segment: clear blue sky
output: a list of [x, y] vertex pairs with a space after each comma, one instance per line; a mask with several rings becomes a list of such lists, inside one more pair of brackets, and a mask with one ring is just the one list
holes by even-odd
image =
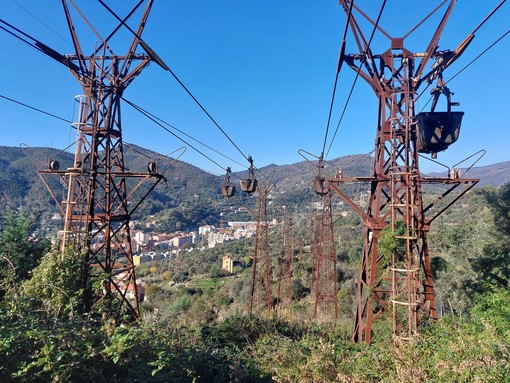
[[[337, 0], [155, 0], [143, 37], [179, 77], [246, 155], [252, 155], [258, 168], [272, 163], [285, 164], [300, 161], [299, 148], [319, 154], [322, 149], [339, 47], [346, 17]], [[460, 140], [446, 152], [439, 154], [439, 159], [450, 166], [480, 149], [488, 152], [481, 165], [509, 160], [510, 124], [508, 115], [510, 108], [508, 62], [510, 58], [510, 36], [508, 36], [449, 84], [465, 115]], [[0, 94], [66, 118], [73, 120], [74, 96], [82, 92], [79, 84], [66, 68], [0, 30], [3, 58], [0, 62]], [[152, 63], [127, 89], [125, 97], [189, 134], [242, 163], [246, 163], [241, 155], [209, 120], [171, 76]], [[73, 53], [61, 0], [1, 0], [0, 17], [62, 53]], [[0, 145], [17, 146], [22, 142], [32, 146], [66, 147], [75, 137], [68, 124], [0, 99], [2, 135]], [[377, 116], [377, 99], [360, 78], [328, 158], [349, 154], [368, 153], [373, 149]], [[500, 0], [459, 0], [440, 42], [440, 49], [454, 49], [495, 6]], [[166, 154], [183, 145], [152, 122], [125, 105], [123, 117], [124, 140]], [[398, 1], [388, 0], [381, 26], [393, 36], [403, 35], [441, 1], [435, 0]], [[443, 74], [447, 80], [510, 28], [510, 3], [506, 3], [478, 32], [466, 53]], [[101, 33], [107, 34], [116, 21], [93, 0], [75, 0]], [[406, 40], [407, 49], [416, 52], [423, 52], [443, 12], [439, 12]], [[334, 131], [354, 76], [352, 71], [345, 65], [341, 73], [332, 123]], [[189, 149], [181, 159], [220, 175], [220, 168]], [[95, 40], [76, 18], [83, 51], [91, 52]], [[357, 4], [375, 19], [382, 1], [356, 0]], [[131, 37], [125, 32], [112, 46], [116, 53], [123, 54]], [[132, 0], [106, 1], [121, 15], [125, 15]], [[378, 34], [372, 47], [374, 53], [381, 53], [389, 48], [389, 41]], [[239, 165], [203, 149], [221, 165], [243, 170]], [[348, 34], [347, 52], [357, 52], [352, 36]], [[422, 161], [424, 171], [437, 170]], [[367, 25], [364, 32], [369, 37], [371, 30]], [[129, 25], [136, 27], [135, 17]]]

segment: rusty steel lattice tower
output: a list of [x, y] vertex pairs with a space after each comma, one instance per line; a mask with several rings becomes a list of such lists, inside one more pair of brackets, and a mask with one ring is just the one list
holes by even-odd
[[314, 245], [313, 249], [314, 265], [314, 288], [315, 292], [314, 313], [314, 318], [327, 320], [330, 319], [338, 319], [337, 268], [331, 204], [332, 192], [328, 187], [328, 191], [322, 195], [322, 214], [318, 215], [314, 230]]
[[[421, 320], [428, 318], [437, 319], [435, 296], [427, 238], [430, 223], [475, 184], [477, 180], [457, 177], [445, 178], [428, 178], [421, 175], [419, 167], [419, 152], [423, 152], [416, 141], [419, 134], [415, 109], [418, 87], [438, 79], [438, 90], [443, 84], [441, 75], [444, 69], [460, 56], [472, 37], [468, 37], [455, 51], [438, 51], [438, 41], [455, 3], [451, 1], [425, 52], [416, 54], [411, 52], [404, 47], [405, 40], [421, 23], [401, 38], [393, 38], [350, 0], [339, 0], [348, 17], [348, 22], [359, 50], [357, 54], [344, 54], [345, 40], [342, 47], [341, 59], [371, 86], [379, 100], [379, 115], [376, 135], [373, 167], [371, 177], [336, 177], [329, 180], [331, 188], [361, 217], [364, 225], [364, 244], [358, 281], [357, 304], [353, 335], [353, 341], [371, 343], [373, 321], [382, 316], [385, 311], [391, 312], [393, 320], [393, 336], [397, 339], [408, 339], [416, 334]], [[362, 31], [354, 10], [390, 39], [390, 48], [381, 54], [373, 54], [369, 43]], [[366, 181], [370, 186], [370, 195], [367, 210], [363, 210], [341, 190], [341, 184]], [[426, 183], [446, 184], [447, 190], [435, 201], [424, 207], [421, 186]], [[388, 234], [394, 239], [395, 245], [388, 255], [380, 249], [380, 238]], [[461, 185], [466, 186], [444, 206], [437, 203]], [[427, 70], [429, 60], [435, 60], [434, 66]], [[432, 154], [445, 149], [427, 151]], [[426, 19], [439, 10], [438, 6]], [[449, 101], [448, 119], [451, 105]]]
[[269, 311], [272, 307], [271, 286], [271, 266], [269, 248], [269, 224], [267, 214], [267, 198], [270, 190], [270, 186], [263, 186], [258, 188], [258, 207], [256, 233], [254, 245], [254, 252], [252, 262], [252, 273], [248, 306], [248, 314], [260, 314], [265, 311]]
[[290, 214], [286, 211], [283, 218], [283, 250], [279, 262], [278, 289], [277, 296], [279, 305], [290, 305], [293, 301], [293, 292], [292, 285], [293, 269], [294, 247], [294, 240], [292, 230], [292, 220]]
[[[155, 163], [149, 163], [148, 172], [131, 172], [125, 167], [121, 119], [121, 100], [124, 90], [150, 62], [150, 55], [137, 53], [139, 45], [144, 46], [141, 36], [152, 6], [152, 0], [148, 0], [144, 9], [139, 7], [146, 1], [139, 1], [130, 12], [106, 38], [102, 38], [72, 0], [63, 0], [62, 2], [75, 50], [75, 54], [63, 56], [55, 53], [55, 58], [67, 66], [83, 88], [84, 95], [80, 100], [78, 121], [75, 126], [77, 132], [74, 165], [70, 168], [61, 171], [57, 163], [50, 164], [50, 169], [39, 172], [44, 180], [48, 175], [58, 175], [67, 192], [63, 202], [51, 190], [49, 182], [46, 183], [64, 216], [64, 227], [61, 233], [62, 253], [70, 244], [85, 255], [86, 267], [83, 273], [84, 299], [84, 310], [88, 311], [101, 300], [112, 315], [118, 318], [126, 314], [135, 318], [139, 316], [138, 295], [133, 260], [133, 252], [129, 225], [132, 214], [162, 178]], [[115, 55], [110, 44], [112, 39], [139, 8], [143, 14], [135, 32], [131, 30], [130, 36], [134, 36], [124, 56]], [[90, 55], [83, 54], [68, 3], [73, 7], [100, 40]], [[94, 296], [91, 287], [97, 277], [102, 281], [102, 296]]]

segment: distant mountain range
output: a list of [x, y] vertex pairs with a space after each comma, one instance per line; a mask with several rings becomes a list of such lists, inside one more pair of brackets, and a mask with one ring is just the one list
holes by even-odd
[[[162, 182], [151, 195], [141, 210], [142, 215], [162, 215], [166, 211], [173, 212], [167, 214], [171, 219], [179, 219], [186, 225], [195, 225], [206, 221], [210, 222], [239, 206], [254, 206], [255, 199], [239, 191], [235, 197], [226, 200], [220, 193], [220, 188], [223, 178], [213, 175], [185, 162], [166, 158], [152, 151], [130, 144], [125, 144], [125, 162], [131, 171], [146, 171], [148, 162], [157, 161], [160, 171], [165, 171], [166, 182]], [[25, 148], [0, 146], [0, 202], [4, 208], [9, 207], [13, 209], [23, 207], [38, 221], [48, 219], [57, 211], [54, 202], [37, 175], [37, 166], [44, 168], [49, 163], [49, 159], [57, 159], [63, 168], [71, 166], [74, 154], [49, 148]], [[285, 165], [270, 165], [262, 168], [255, 174], [261, 184], [270, 182], [276, 185], [273, 196], [277, 202], [298, 208], [303, 204], [316, 198], [311, 188], [311, 182], [318, 173], [317, 162], [302, 161], [297, 163]], [[336, 170], [341, 168], [344, 176], [366, 176], [370, 174], [373, 159], [364, 155], [350, 155], [328, 161], [320, 172], [326, 176], [333, 176]], [[487, 166], [473, 168], [465, 175], [470, 178], [481, 178], [478, 187], [489, 186], [497, 187], [510, 182], [510, 161]], [[238, 183], [237, 178], [247, 177], [247, 172], [239, 172], [232, 177], [232, 182]], [[349, 193], [357, 193], [359, 186], [351, 185]], [[435, 173], [430, 176], [445, 176], [447, 173]], [[184, 206], [189, 210], [185, 215], [183, 211]], [[178, 213], [178, 218], [171, 218]], [[195, 212], [202, 209], [200, 213]]]
[[[478, 167], [474, 167], [467, 172], [465, 168], [461, 169], [463, 177], [474, 178], [479, 178], [480, 180], [476, 187], [482, 187], [489, 186], [498, 187], [510, 182], [510, 161], [506, 161], [491, 165]], [[445, 176], [446, 172], [442, 173], [432, 173], [429, 175], [433, 175]]]

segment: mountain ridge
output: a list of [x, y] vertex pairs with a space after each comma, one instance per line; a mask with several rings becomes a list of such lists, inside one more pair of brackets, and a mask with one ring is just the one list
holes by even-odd
[[[177, 226], [189, 227], [199, 225], [205, 222], [212, 223], [233, 219], [232, 212], [239, 206], [255, 206], [256, 198], [240, 191], [239, 187], [235, 197], [227, 199], [220, 194], [220, 187], [225, 177], [214, 175], [186, 162], [166, 157], [154, 151], [132, 144], [125, 144], [124, 159], [129, 171], [146, 172], [148, 162], [156, 162], [160, 172], [164, 173], [165, 180], [153, 191], [141, 207], [138, 217], [157, 215]], [[53, 200], [37, 174], [36, 164], [41, 168], [47, 167], [51, 159], [58, 159], [61, 170], [72, 166], [74, 154], [64, 151], [51, 148], [37, 148], [0, 146], [0, 202], [4, 207], [12, 209], [26, 208], [36, 221], [47, 220], [58, 211]], [[255, 175], [261, 185], [270, 183], [276, 185], [273, 195], [277, 203], [298, 208], [316, 198], [310, 185], [319, 172], [317, 163], [305, 160], [296, 163], [281, 165], [272, 164], [259, 168]], [[373, 158], [366, 155], [353, 154], [333, 159], [325, 162], [320, 174], [326, 177], [333, 176], [340, 168], [344, 177], [370, 175]], [[497, 187], [510, 182], [510, 160], [499, 163], [472, 168], [468, 171], [460, 169], [467, 178], [481, 178], [477, 187]], [[355, 184], [346, 186], [350, 195], [366, 193], [366, 185]], [[234, 173], [231, 181], [235, 186], [239, 179], [248, 177], [248, 171]], [[426, 174], [430, 176], [446, 176], [447, 172]]]

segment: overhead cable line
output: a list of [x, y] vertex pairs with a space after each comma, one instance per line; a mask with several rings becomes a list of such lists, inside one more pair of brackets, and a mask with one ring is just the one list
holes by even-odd
[[133, 103], [128, 100], [124, 99], [125, 102], [133, 108], [161, 127], [163, 129], [176, 138], [188, 146], [219, 167], [226, 172], [227, 169], [201, 151], [191, 144], [173, 132], [168, 128], [161, 123], [158, 119], [142, 108]]
[[339, 129], [340, 125], [342, 121], [351, 98], [356, 84], [360, 74], [361, 69], [367, 58], [367, 52], [369, 51], [371, 43], [377, 29], [383, 12], [386, 4], [387, 0], [384, 0], [382, 4], [376, 21], [370, 37], [361, 60], [360, 66], [356, 72], [356, 75], [352, 85], [347, 99], [343, 109], [338, 123], [325, 156], [324, 155], [324, 159], [326, 159], [330, 151]]
[[226, 159], [244, 167], [245, 165], [235, 160], [206, 144], [188, 134], [158, 117], [152, 113], [128, 100], [122, 97], [122, 99], [133, 107], [142, 110], [155, 119], [159, 121], [163, 124], [173, 129], [189, 138], [197, 143], [218, 154], [222, 156]]
[[225, 131], [210, 114], [172, 70], [171, 70], [149, 45], [134, 31], [109, 7], [105, 4], [103, 0], [98, 0], [101, 5], [106, 9], [120, 22], [136, 37], [140, 40], [140, 43], [150, 57], [164, 70], [170, 73], [186, 92], [213, 123], [223, 134], [229, 141], [239, 152], [248, 162], [248, 158], [238, 146]]
[[[476, 61], [480, 58], [496, 45], [503, 39], [508, 35], [510, 34], [510, 29], [507, 31], [484, 50], [470, 61], [463, 67], [452, 76], [449, 80], [445, 82], [445, 85], [449, 83], [454, 79], [459, 76], [459, 75]], [[422, 108], [422, 112], [423, 110], [428, 104], [432, 99], [432, 95], [427, 102]], [[421, 97], [427, 88], [422, 91], [422, 93], [415, 99], [417, 100]]]
[[[244, 165], [227, 156], [223, 154], [206, 144], [196, 139], [177, 128], [151, 113], [143, 108], [124, 98], [122, 98], [126, 103], [139, 112], [145, 116], [176, 138], [216, 165], [223, 170], [227, 172], [227, 169], [201, 151], [179, 136], [166, 127], [167, 125], [171, 128], [176, 130], [187, 137], [229, 160], [232, 161], [241, 166], [245, 166]], [[257, 170], [263, 177], [272, 182], [262, 171], [254, 166], [254, 170]], [[232, 173], [233, 176], [240, 178], [237, 174]]]
[[140, 42], [140, 44], [152, 60], [164, 70], [170, 73], [174, 78], [199, 107], [228, 140], [237, 150], [253, 167], [253, 169], [258, 171], [264, 178], [270, 182], [272, 182], [270, 178], [264, 174], [261, 170], [254, 166], [250, 160], [251, 156], [247, 156], [232, 139], [210, 114], [172, 70], [168, 66], [158, 54], [134, 31], [102, 0], [98, 0], [100, 4], [134, 35]]
[[68, 123], [72, 124], [72, 121], [69, 120], [51, 113], [45, 111], [40, 109], [21, 102], [5, 96], [0, 94], [0, 98], [2, 98], [9, 101], [25, 107], [36, 111], [41, 113], [52, 117]]
[[[504, 38], [510, 33], [510, 29], [504, 33], [484, 50], [453, 75], [449, 80], [445, 82], [445, 85], [449, 83], [475, 62], [496, 45]], [[479, 30], [495, 13], [507, 0], [502, 0], [476, 28], [471, 32], [469, 36], [474, 36], [475, 32]], [[418, 96], [416, 99], [417, 100], [423, 95], [428, 88], [428, 85]], [[423, 107], [422, 106], [422, 111], [429, 103], [433, 99], [432, 95]]]
[[455, 78], [466, 69], [491, 49], [504, 38], [509, 34], [510, 34], [510, 29], [509, 29], [501, 36], [487, 48], [478, 55], [467, 64], [448, 80], [445, 84], [449, 83], [451, 81]]
[[329, 111], [328, 116], [327, 124], [324, 138], [323, 147], [321, 152], [323, 153], [325, 149], [329, 130], [331, 119], [334, 103], [336, 92], [339, 74], [344, 60], [346, 40], [346, 37], [352, 12], [354, 1], [353, 0], [350, 5], [347, 19], [343, 35], [340, 49], [339, 53], [335, 79], [333, 89]]
[[0, 25], [0, 28], [26, 44], [50, 57], [71, 69], [79, 72], [79, 67], [67, 58], [66, 56], [59, 53], [43, 43], [26, 33], [15, 27], [11, 24], [0, 18], [0, 24], [3, 24], [4, 26]]
[[31, 16], [35, 19], [41, 24], [56, 35], [57, 36], [63, 41], [69, 45], [73, 45], [63, 37], [57, 32], [35, 15], [27, 9], [21, 5], [18, 1], [14, 0], [10, 0], [13, 2], [20, 8]]

